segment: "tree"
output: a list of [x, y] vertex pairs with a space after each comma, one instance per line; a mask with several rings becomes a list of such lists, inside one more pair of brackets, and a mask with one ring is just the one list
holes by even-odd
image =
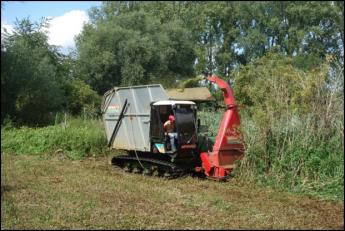
[[115, 16], [105, 16], [91, 24], [86, 25], [82, 33], [77, 39], [78, 60], [77, 67], [77, 73], [78, 77], [84, 80], [95, 90], [100, 94], [103, 94], [113, 86], [145, 84], [161, 80], [166, 85], [170, 85], [175, 84], [176, 79], [194, 75], [193, 65], [195, 58], [193, 43], [187, 30], [181, 26], [181, 22], [177, 21], [162, 23], [147, 13], [140, 11], [132, 12]]
[[44, 20], [39, 23], [33, 23], [28, 19], [24, 19], [16, 22], [14, 34], [5, 34], [4, 41], [2, 45], [2, 56], [4, 63], [2, 62], [1, 78], [2, 102], [2, 121], [6, 115], [11, 117], [18, 122], [33, 125], [43, 125], [49, 123], [53, 113], [61, 109], [61, 104], [63, 100], [63, 95], [59, 85], [59, 77], [56, 73], [58, 68], [57, 65], [59, 57], [55, 47], [50, 46], [47, 42], [47, 37], [44, 30], [48, 24]]
[[281, 53], [288, 56], [298, 56], [302, 59], [307, 58], [309, 63], [321, 63], [328, 54], [334, 55], [339, 59], [343, 59], [343, 53], [344, 33], [343, 29], [344, 23], [344, 2], [279, 2], [265, 1], [259, 2], [251, 1], [247, 2], [201, 1], [177, 1], [157, 2], [149, 1], [145, 2], [139, 1], [118, 1], [116, 2], [104, 2], [100, 8], [94, 8], [90, 13], [93, 22], [100, 21], [106, 21], [113, 17], [127, 15], [131, 13], [142, 11], [157, 19], [163, 24], [178, 20], [182, 22], [183, 27], [190, 31], [196, 56], [194, 69], [198, 75], [206, 69], [215, 73], [229, 77], [229, 73], [240, 64], [245, 65], [263, 56], [272, 48]]

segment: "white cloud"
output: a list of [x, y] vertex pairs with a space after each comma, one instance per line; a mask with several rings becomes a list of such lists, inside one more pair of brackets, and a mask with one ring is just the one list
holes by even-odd
[[1, 33], [3, 33], [6, 28], [6, 31], [11, 34], [13, 33], [14, 29], [14, 27], [12, 25], [8, 24], [5, 22], [3, 23], [1, 23]]
[[[79, 34], [82, 30], [83, 24], [88, 22], [89, 20], [88, 16], [86, 12], [81, 10], [73, 10], [68, 12], [61, 16], [55, 17], [46, 17], [51, 19], [49, 27], [47, 31], [48, 33], [48, 44], [53, 45], [61, 46], [63, 51], [66, 52], [70, 48], [75, 48], [74, 37]], [[11, 35], [14, 30], [14, 26], [2, 20], [1, 25], [1, 34], [3, 34], [5, 28]], [[3, 40], [3, 35], [0, 39]]]
[[48, 30], [48, 43], [52, 45], [56, 45], [61, 46], [65, 48], [70, 47], [75, 47], [74, 37], [80, 33], [82, 29], [84, 23], [88, 22], [89, 20], [87, 13], [84, 11], [78, 10], [74, 10], [68, 12], [61, 16], [52, 18], [50, 22], [50, 26]]
[[3, 44], [5, 36], [5, 29], [9, 34], [13, 34], [14, 28], [12, 25], [8, 24], [5, 22], [1, 22], [1, 45]]

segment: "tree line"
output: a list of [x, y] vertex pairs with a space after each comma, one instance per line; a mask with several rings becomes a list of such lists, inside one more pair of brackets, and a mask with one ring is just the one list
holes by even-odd
[[[270, 69], [286, 71], [307, 77], [298, 80], [298, 84], [304, 83], [306, 87], [291, 85], [286, 95], [289, 105], [303, 106], [309, 103], [313, 96], [320, 93], [321, 85], [311, 73], [327, 64], [331, 68], [343, 68], [344, 46], [344, 3], [333, 1], [280, 1], [248, 1], [244, 2], [206, 1], [120, 1], [110, 2], [104, 1], [100, 7], [94, 7], [89, 10], [90, 20], [76, 38], [76, 50], [66, 55], [60, 52], [57, 46], [48, 45], [47, 29], [50, 21], [33, 22], [28, 18], [16, 22], [14, 33], [3, 33], [1, 44], [1, 123], [7, 118], [19, 124], [35, 125], [46, 125], [52, 122], [56, 113], [62, 111], [77, 115], [86, 111], [96, 114], [102, 95], [113, 86], [123, 86], [156, 83], [161, 83], [165, 87], [177, 87], [183, 80], [200, 75], [205, 69], [234, 83], [239, 101], [248, 105], [274, 104], [262, 90], [270, 87], [263, 74]], [[329, 86], [336, 82], [333, 75], [323, 69], [325, 87]], [[344, 88], [341, 82], [324, 94], [331, 94], [336, 87]], [[298, 79], [289, 76], [291, 84]], [[261, 93], [261, 101], [257, 100]]]

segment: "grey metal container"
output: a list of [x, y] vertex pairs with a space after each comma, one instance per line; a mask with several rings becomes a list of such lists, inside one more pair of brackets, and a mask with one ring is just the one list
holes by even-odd
[[149, 136], [150, 122], [150, 103], [162, 100], [168, 100], [169, 98], [166, 92], [160, 84], [156, 84], [154, 85], [148, 85], [125, 87], [115, 87], [104, 94], [103, 99], [102, 106], [103, 120], [109, 147], [117, 149], [144, 151], [150, 151], [150, 140]]

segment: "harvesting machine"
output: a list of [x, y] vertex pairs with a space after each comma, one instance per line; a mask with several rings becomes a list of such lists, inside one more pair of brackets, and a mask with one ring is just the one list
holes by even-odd
[[[230, 85], [225, 81], [214, 75], [205, 75], [207, 80], [215, 84], [222, 90], [225, 104], [225, 109], [212, 150], [202, 151], [198, 148], [198, 136], [204, 127], [200, 125], [200, 121], [197, 117], [197, 107], [194, 102], [186, 100], [171, 100], [160, 84], [124, 87], [115, 87], [104, 94], [102, 106], [103, 119], [109, 148], [113, 149], [124, 150], [126, 154], [114, 156], [111, 160], [112, 164], [122, 168], [126, 171], [148, 175], [158, 175], [171, 178], [183, 175], [187, 173], [197, 173], [216, 180], [225, 180], [234, 167], [234, 162], [244, 156], [244, 143], [239, 129], [240, 121], [235, 100]], [[170, 142], [164, 130], [163, 123], [168, 120], [170, 114], [175, 116], [175, 127], [177, 135], [176, 143], [177, 151], [171, 151]]]

